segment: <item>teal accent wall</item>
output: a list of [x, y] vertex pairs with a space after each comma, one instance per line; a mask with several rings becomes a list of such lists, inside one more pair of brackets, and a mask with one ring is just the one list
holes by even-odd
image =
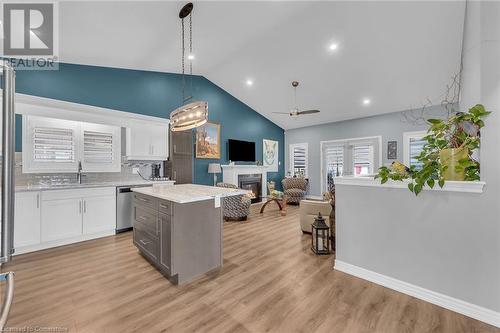
[[[167, 118], [172, 111], [181, 105], [181, 75], [177, 74], [61, 63], [58, 71], [16, 71], [16, 91], [20, 93], [79, 103], [146, 115]], [[284, 174], [284, 130], [218, 86], [202, 76], [193, 76], [192, 94], [195, 99], [207, 101], [209, 106], [209, 121], [221, 124], [221, 164], [227, 164], [227, 139], [236, 139], [256, 142], [256, 158], [262, 161], [262, 139], [269, 139], [279, 141], [279, 157], [280, 163], [279, 172], [268, 173], [268, 178], [279, 184]], [[213, 185], [213, 177], [207, 173], [208, 163], [220, 160], [194, 159], [194, 183]], [[16, 151], [21, 151], [21, 118], [16, 116]]]

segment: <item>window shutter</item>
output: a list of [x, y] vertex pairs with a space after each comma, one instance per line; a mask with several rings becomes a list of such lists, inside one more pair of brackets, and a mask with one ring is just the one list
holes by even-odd
[[293, 170], [295, 175], [305, 175], [306, 167], [306, 152], [307, 154], [305, 147], [294, 147], [293, 152], [294, 170]]
[[334, 145], [326, 147], [324, 152], [325, 154], [326, 166], [328, 175], [333, 177], [337, 176], [337, 170], [339, 176], [343, 176], [344, 156], [344, 145]]
[[355, 176], [368, 175], [373, 173], [373, 163], [374, 149], [373, 145], [369, 144], [355, 144], [353, 147], [353, 158], [354, 174]]
[[84, 141], [83, 154], [83, 158], [85, 163], [89, 163], [112, 164], [114, 159], [113, 148], [113, 133], [108, 133], [93, 131], [84, 130], [83, 141]]
[[38, 162], [73, 162], [75, 159], [75, 146], [73, 129], [69, 129], [45, 127], [33, 127], [33, 161]]
[[410, 161], [409, 166], [414, 165], [417, 170], [421, 169], [423, 165], [423, 163], [417, 160], [416, 157], [418, 157], [421, 153], [427, 141], [420, 138], [410, 138], [409, 143]]

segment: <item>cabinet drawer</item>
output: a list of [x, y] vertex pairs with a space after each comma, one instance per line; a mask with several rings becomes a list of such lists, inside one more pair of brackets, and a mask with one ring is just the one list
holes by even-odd
[[156, 210], [158, 209], [158, 200], [155, 198], [138, 193], [134, 193], [134, 199], [137, 205], [142, 206], [148, 207], [153, 209]]
[[170, 215], [172, 215], [171, 210], [172, 212], [172, 202], [163, 200], [159, 200], [158, 204], [159, 208], [159, 212], [162, 213]]
[[138, 224], [142, 224], [142, 229], [144, 229], [151, 234], [158, 237], [159, 232], [158, 219], [158, 215], [149, 210], [136, 205], [134, 207], [134, 228]]
[[158, 262], [158, 239], [153, 237], [146, 232], [140, 227], [134, 229], [133, 233], [134, 239], [134, 244], [144, 253], [151, 258], [154, 262]]

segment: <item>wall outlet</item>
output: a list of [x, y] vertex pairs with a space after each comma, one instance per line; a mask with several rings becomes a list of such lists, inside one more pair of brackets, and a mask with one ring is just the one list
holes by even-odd
[[134, 174], [138, 174], [139, 172], [139, 168], [132, 168], [132, 173]]

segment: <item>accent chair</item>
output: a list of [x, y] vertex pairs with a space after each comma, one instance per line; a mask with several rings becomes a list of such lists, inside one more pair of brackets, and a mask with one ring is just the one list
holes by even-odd
[[[250, 213], [251, 198], [247, 195], [238, 195], [224, 198], [222, 203], [223, 207], [223, 212], [224, 220], [229, 221], [245, 221]], [[227, 183], [220, 182], [216, 185], [217, 187], [232, 188], [236, 189], [239, 188], [235, 185]]]
[[282, 185], [285, 196], [286, 195], [288, 204], [293, 204], [298, 205], [302, 199], [304, 199], [307, 193], [308, 181], [307, 179], [300, 177], [294, 177], [292, 178], [286, 178], [282, 180]]

